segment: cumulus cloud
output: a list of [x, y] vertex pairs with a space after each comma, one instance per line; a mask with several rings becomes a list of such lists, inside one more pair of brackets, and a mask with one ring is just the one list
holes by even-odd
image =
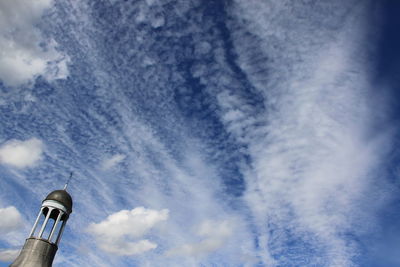
[[161, 222], [167, 220], [170, 212], [166, 209], [158, 211], [158, 210], [147, 209], [143, 207], [139, 207], [131, 210], [122, 210], [110, 215], [103, 221], [99, 223], [91, 223], [88, 228], [88, 232], [92, 234], [98, 241], [98, 246], [104, 251], [121, 256], [126, 255], [131, 255], [140, 254], [153, 249], [157, 247], [157, 244], [145, 239], [137, 240], [147, 234], [151, 229]]
[[10, 249], [8, 250], [1, 250], [0, 253], [0, 261], [5, 262], [12, 262], [18, 255], [20, 250], [16, 249]]
[[112, 168], [121, 162], [126, 158], [126, 156], [122, 154], [117, 154], [107, 159], [102, 162], [101, 167], [103, 170], [107, 170]]
[[4, 144], [0, 148], [0, 163], [10, 165], [19, 168], [31, 167], [35, 165], [42, 157], [43, 150], [43, 146], [44, 146], [42, 141], [36, 138], [32, 138], [25, 141], [16, 140], [12, 140]]
[[225, 243], [229, 236], [231, 236], [233, 229], [233, 224], [229, 221], [218, 221], [206, 220], [199, 226], [196, 234], [204, 239], [200, 241], [201, 242], [185, 244], [179, 247], [170, 250], [166, 252], [166, 256], [173, 256], [177, 255], [184, 256], [196, 256], [205, 255], [215, 251], [221, 248]]
[[23, 0], [15, 0], [13, 1], [0, 1], [0, 78], [7, 86], [17, 86], [30, 83], [37, 76], [42, 75], [49, 80], [64, 78], [68, 75], [67, 65], [69, 58], [57, 50], [57, 43], [53, 40], [46, 38], [34, 25], [38, 23], [45, 10], [51, 7], [54, 1], [50, 0], [39, 0], [35, 1]]
[[11, 206], [4, 208], [0, 208], [0, 234], [4, 234], [17, 230], [22, 227], [23, 223], [21, 215], [17, 209], [13, 206]]

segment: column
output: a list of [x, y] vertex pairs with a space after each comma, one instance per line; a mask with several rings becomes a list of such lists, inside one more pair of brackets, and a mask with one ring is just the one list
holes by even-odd
[[57, 247], [61, 239], [66, 223], [67, 219], [66, 217], [63, 222], [57, 238], [56, 241], [56, 242]]
[[43, 207], [41, 207], [41, 208], [35, 222], [31, 231], [29, 235], [29, 237], [32, 237], [33, 236], [36, 229], [42, 213], [43, 209]]
[[[63, 214], [64, 213], [60, 210], [58, 210], [59, 213], [55, 222], [52, 228], [49, 236], [48, 241], [51, 242], [53, 236], [55, 231], [57, 228], [57, 226]], [[61, 232], [61, 229], [60, 230]]]
[[42, 236], [48, 221], [50, 217], [51, 213], [54, 209], [54, 208], [49, 207], [49, 209], [44, 222], [43, 223], [42, 227], [38, 235], [38, 238], [41, 238]]

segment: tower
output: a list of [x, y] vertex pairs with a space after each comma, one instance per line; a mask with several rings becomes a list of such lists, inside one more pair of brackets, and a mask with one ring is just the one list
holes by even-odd
[[51, 267], [55, 255], [69, 216], [72, 212], [72, 207], [73, 203], [70, 195], [66, 190], [67, 184], [63, 190], [56, 190], [50, 193], [43, 201], [38, 215], [31, 231], [19, 255], [9, 267]]

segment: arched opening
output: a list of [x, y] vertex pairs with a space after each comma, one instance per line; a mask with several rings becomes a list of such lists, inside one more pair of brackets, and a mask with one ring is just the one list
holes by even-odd
[[54, 244], [58, 244], [62, 234], [66, 222], [68, 218], [68, 214], [63, 211], [53, 207], [42, 207], [38, 215], [34, 225], [31, 232], [30, 237], [33, 237], [45, 240], [49, 242]]

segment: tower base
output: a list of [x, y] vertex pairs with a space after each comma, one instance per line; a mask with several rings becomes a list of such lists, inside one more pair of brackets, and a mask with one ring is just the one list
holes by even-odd
[[25, 243], [19, 255], [16, 259], [9, 267], [51, 267], [56, 253], [58, 248], [57, 245], [50, 243], [46, 240], [34, 238], [28, 238]]

